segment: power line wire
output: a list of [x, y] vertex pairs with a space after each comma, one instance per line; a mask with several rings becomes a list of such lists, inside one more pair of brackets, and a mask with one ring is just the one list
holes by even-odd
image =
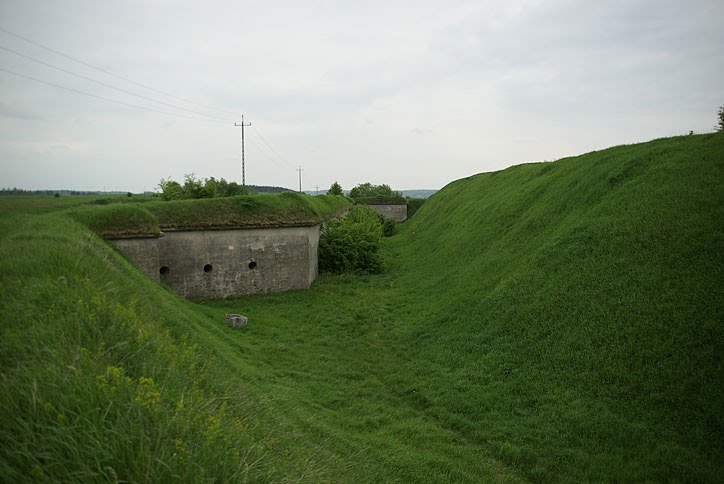
[[274, 149], [258, 129], [254, 126], [252, 126], [252, 128], [264, 143], [269, 149], [270, 151], [277, 155], [280, 159], [286, 163], [291, 167], [293, 164], [283, 156]]
[[196, 111], [188, 109], [175, 105], [161, 101], [117, 87], [112, 85], [68, 70], [14, 50], [0, 45], [0, 50], [4, 50], [18, 56], [65, 73], [97, 84], [127, 94], [149, 101], [198, 115], [207, 117], [214, 120], [226, 122], [227, 120]]
[[271, 161], [280, 168], [286, 170], [286, 167], [284, 166], [276, 160], [268, 155], [265, 151], [261, 149], [259, 145], [250, 137], [248, 141], [256, 148], [258, 152]]
[[47, 50], [61, 56], [79, 63], [103, 73], [132, 84], [175, 99], [204, 108], [233, 115], [235, 116], [238, 114], [228, 110], [200, 103], [181, 97], [169, 93], [141, 83], [132, 80], [128, 78], [114, 73], [57, 50], [10, 31], [0, 26], [0, 31], [29, 43]]
[[117, 100], [89, 93], [57, 84], [19, 73], [0, 67], [0, 71], [22, 78], [23, 78], [54, 87], [97, 99], [122, 105], [133, 108], [148, 111], [190, 120], [218, 123], [219, 121], [208, 119], [201, 119], [169, 112], [146, 107]]

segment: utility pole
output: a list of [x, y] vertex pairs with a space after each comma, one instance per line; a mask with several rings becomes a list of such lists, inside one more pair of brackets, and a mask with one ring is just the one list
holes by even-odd
[[315, 189], [317, 197], [319, 194], [319, 185], [315, 185]]
[[250, 122], [244, 124], [244, 116], [242, 115], [241, 123], [233, 123], [237, 127], [241, 127], [241, 148], [242, 170], [242, 186], [245, 186], [245, 161], [244, 138], [244, 127], [252, 126]]
[[299, 193], [303, 192], [302, 191], [302, 171], [301, 164], [297, 170], [299, 173]]

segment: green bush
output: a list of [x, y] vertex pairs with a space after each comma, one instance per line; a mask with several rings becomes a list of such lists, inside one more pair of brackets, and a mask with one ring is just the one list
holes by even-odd
[[394, 235], [398, 232], [397, 224], [393, 219], [385, 218], [380, 215], [383, 219], [382, 224], [382, 229], [384, 237], [389, 237]]
[[383, 234], [382, 224], [377, 213], [366, 207], [355, 206], [351, 208], [345, 219], [332, 220], [323, 226], [319, 246], [319, 267], [322, 272], [342, 273], [347, 272], [361, 272], [378, 273], [382, 271], [382, 263], [379, 251]]
[[196, 199], [222, 197], [230, 197], [250, 194], [251, 192], [247, 187], [239, 185], [235, 182], [228, 182], [223, 178], [218, 180], [213, 177], [202, 179], [197, 179], [193, 173], [185, 175], [183, 185], [169, 178], [161, 180], [158, 186], [160, 190], [160, 197], [165, 201], [187, 199]]

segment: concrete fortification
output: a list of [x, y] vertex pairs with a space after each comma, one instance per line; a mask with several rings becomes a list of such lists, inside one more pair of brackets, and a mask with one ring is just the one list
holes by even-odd
[[220, 298], [258, 293], [265, 293], [308, 288], [317, 276], [318, 266], [317, 252], [320, 232], [320, 224], [310, 226], [251, 228], [226, 230], [169, 231], [156, 238], [145, 238], [119, 239], [110, 241], [120, 252], [140, 270], [153, 280], [167, 285], [180, 295], [191, 298]]
[[404, 222], [407, 218], [407, 204], [367, 204], [364, 205], [372, 209], [386, 218], [393, 220], [398, 223]]
[[257, 195], [201, 200], [189, 200], [145, 203], [142, 207], [130, 204], [115, 207], [95, 208], [85, 214], [88, 223], [142, 272], [155, 281], [166, 285], [179, 294], [191, 298], [215, 298], [305, 289], [316, 279], [318, 271], [318, 250], [321, 222], [344, 212], [350, 205], [349, 199], [339, 196], [310, 197], [294, 193], [283, 193], [279, 195]]

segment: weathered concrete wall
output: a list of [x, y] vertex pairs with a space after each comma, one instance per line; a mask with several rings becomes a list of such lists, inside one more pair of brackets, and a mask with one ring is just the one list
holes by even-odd
[[372, 204], [368, 205], [364, 205], [374, 210], [382, 215], [386, 218], [392, 219], [396, 222], [404, 222], [407, 218], [407, 204], [387, 205], [377, 205]]
[[252, 229], [166, 232], [157, 241], [156, 258], [152, 250], [144, 249], [147, 239], [127, 239], [113, 241], [114, 245], [140, 269], [150, 277], [167, 285], [180, 294], [190, 298], [220, 298], [239, 295], [282, 291], [308, 288], [318, 273], [318, 249], [320, 226]]
[[116, 239], [108, 241], [117, 249], [135, 266], [155, 282], [159, 282], [159, 238], [155, 237], [151, 238]]

